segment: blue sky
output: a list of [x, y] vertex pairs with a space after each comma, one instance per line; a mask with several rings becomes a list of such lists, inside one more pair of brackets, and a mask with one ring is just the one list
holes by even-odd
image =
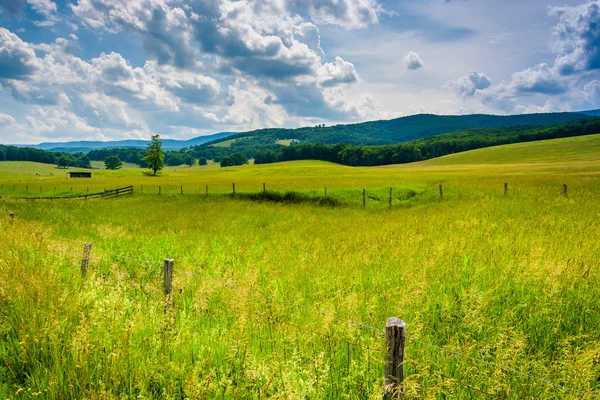
[[264, 127], [291, 127], [385, 119], [420, 113], [455, 114], [480, 113], [508, 114], [600, 108], [600, 0], [242, 0], [0, 0], [0, 143], [36, 143], [47, 141], [146, 138], [157, 132], [166, 138], [188, 138], [224, 131], [241, 131]]

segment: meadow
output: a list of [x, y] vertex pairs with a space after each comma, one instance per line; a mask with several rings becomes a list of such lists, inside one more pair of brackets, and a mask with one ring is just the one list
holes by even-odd
[[[221, 168], [217, 165], [168, 167], [157, 178], [132, 165], [117, 171], [93, 170], [93, 179], [67, 180], [64, 170], [47, 165], [22, 162], [0, 162], [0, 226], [4, 234], [0, 250], [0, 398], [178, 399], [190, 398], [380, 399], [383, 391], [384, 329], [387, 316], [407, 321], [405, 398], [590, 399], [600, 397], [600, 240], [600, 135], [494, 147], [412, 164], [367, 168], [355, 168], [313, 161]], [[20, 198], [51, 195], [84, 193], [130, 185], [136, 187], [133, 195], [111, 200], [24, 200]], [[163, 293], [163, 258], [174, 258], [174, 295], [166, 305]], [[84, 241], [94, 244], [86, 278], [81, 278], [80, 265]], [[321, 199], [327, 186], [330, 202], [280, 202], [292, 190], [305, 200]], [[268, 192], [282, 195], [253, 200], [251, 194], [260, 193], [265, 182]], [[367, 205], [362, 207], [362, 189], [367, 191]], [[388, 203], [390, 186], [394, 196], [391, 209]], [[563, 196], [563, 184], [568, 184], [568, 197]], [[440, 200], [438, 185], [445, 190]]]

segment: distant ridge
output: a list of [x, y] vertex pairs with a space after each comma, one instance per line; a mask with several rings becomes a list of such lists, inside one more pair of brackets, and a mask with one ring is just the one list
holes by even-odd
[[[342, 143], [360, 145], [387, 145], [410, 141], [447, 133], [471, 129], [525, 126], [545, 126], [566, 123], [600, 116], [600, 109], [575, 112], [547, 113], [508, 115], [504, 116], [483, 114], [459, 115], [446, 115], [420, 114], [388, 120], [382, 120], [322, 127], [307, 127], [291, 129], [283, 128], [270, 128], [238, 133], [232, 132], [223, 132], [186, 140], [163, 139], [163, 148], [167, 150], [177, 150], [187, 147], [204, 145], [208, 146], [232, 139], [242, 139], [246, 142], [274, 142], [278, 139], [294, 139], [301, 142], [316, 143]], [[48, 142], [26, 146], [51, 151], [80, 152], [109, 148], [144, 148], [148, 142], [144, 140], [122, 140], [118, 141], [92, 141]]]
[[[37, 145], [24, 145], [20, 147], [31, 147], [45, 150], [69, 152], [86, 152], [99, 149], [115, 147], [116, 148], [145, 148], [148, 142], [145, 140], [121, 140], [119, 141], [83, 141], [61, 142], [44, 142]], [[222, 132], [216, 134], [201, 136], [187, 140], [162, 139], [163, 148], [167, 150], [178, 150], [187, 147], [200, 145], [207, 142], [225, 138], [235, 134], [232, 132]]]

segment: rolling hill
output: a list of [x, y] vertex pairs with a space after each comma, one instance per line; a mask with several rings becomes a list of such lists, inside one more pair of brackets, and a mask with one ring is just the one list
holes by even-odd
[[600, 110], [565, 113], [544, 113], [501, 116], [480, 114], [453, 116], [444, 116], [428, 114], [422, 114], [392, 119], [326, 127], [309, 127], [294, 129], [263, 129], [235, 134], [224, 139], [219, 139], [206, 143], [205, 146], [213, 146], [226, 140], [238, 139], [236, 145], [241, 146], [274, 143], [284, 140], [296, 140], [301, 142], [334, 144], [341, 143], [359, 145], [385, 145], [406, 142], [446, 133], [472, 129], [487, 128], [529, 126], [543, 126], [561, 124], [591, 118], [600, 114]]
[[[446, 133], [471, 129], [525, 126], [542, 126], [560, 124], [600, 116], [600, 110], [590, 110], [590, 111], [512, 115], [504, 116], [479, 114], [446, 116], [426, 114], [415, 115], [393, 119], [323, 127], [306, 127], [293, 129], [279, 128], [261, 129], [239, 133], [231, 132], [223, 132], [186, 140], [163, 139], [163, 149], [174, 150], [195, 146], [215, 146], [226, 147], [235, 142], [237, 147], [266, 145], [294, 141], [313, 143], [341, 143], [359, 145], [387, 145], [410, 141]], [[92, 141], [48, 142], [25, 146], [39, 149], [74, 153], [109, 148], [144, 148], [148, 142], [144, 140], [123, 140], [119, 141]]]

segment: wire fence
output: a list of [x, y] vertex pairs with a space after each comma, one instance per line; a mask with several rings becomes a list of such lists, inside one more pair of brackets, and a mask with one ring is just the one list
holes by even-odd
[[[409, 341], [425, 347], [479, 364], [497, 369], [509, 374], [519, 376], [548, 386], [566, 393], [573, 393], [586, 398], [600, 399], [600, 395], [593, 392], [578, 389], [529, 374], [519, 370], [505, 366], [444, 347], [422, 341], [411, 337], [406, 337]], [[385, 330], [372, 325], [343, 318], [317, 310], [312, 307], [292, 302], [248, 286], [247, 290], [268, 300], [275, 301], [286, 306], [298, 308], [311, 313], [320, 315], [354, 327], [374, 332], [381, 335], [385, 335]], [[386, 353], [385, 349], [367, 346], [303, 326], [268, 315], [259, 314], [260, 317], [276, 321], [299, 330], [307, 331], [320, 336], [370, 351], [380, 353]], [[466, 383], [445, 375], [429, 366], [424, 365], [412, 360], [406, 360], [403, 362], [415, 365], [428, 370], [428, 371], [445, 379], [450, 379], [454, 382], [469, 389], [493, 398], [504, 399], [503, 397], [487, 392]], [[152, 261], [120, 253], [116, 253], [100, 248], [94, 248], [95, 252], [100, 251], [104, 254], [120, 259], [155, 267], [159, 272], [163, 265], [160, 261]], [[176, 269], [178, 273], [219, 283], [225, 286], [234, 287], [227, 280], [207, 276], [196, 272]], [[83, 246], [85, 242], [78, 239], [73, 239], [60, 236], [53, 236], [52, 238]]]

